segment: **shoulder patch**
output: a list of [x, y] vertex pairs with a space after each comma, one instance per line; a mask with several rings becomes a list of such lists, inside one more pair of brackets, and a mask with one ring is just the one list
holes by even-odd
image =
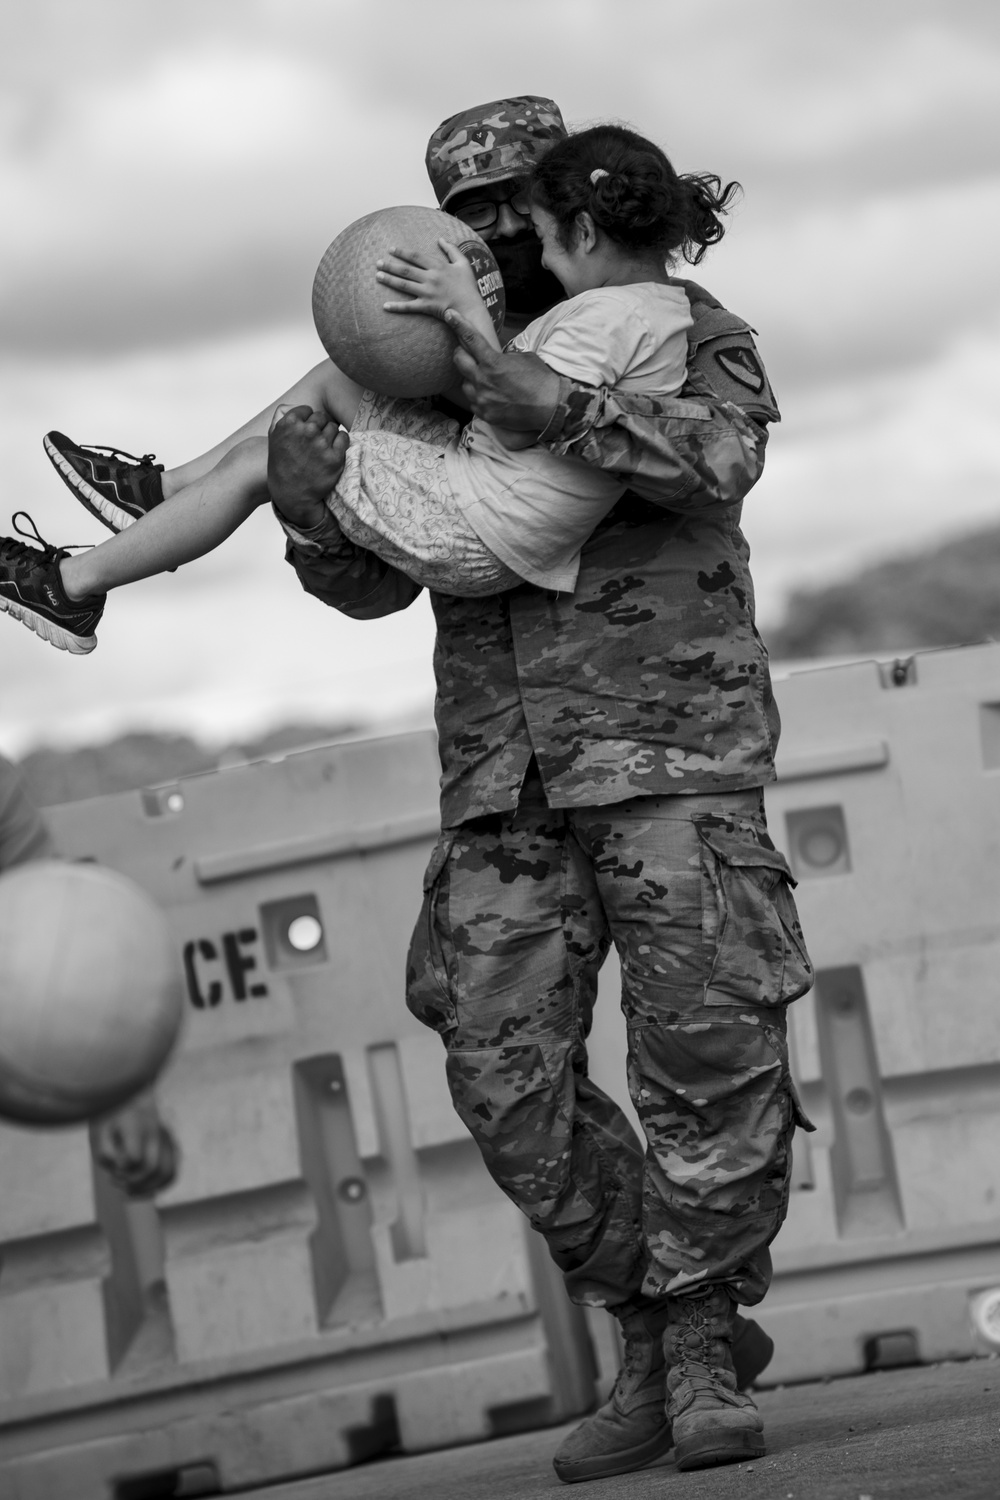
[[760, 394], [765, 386], [765, 379], [763, 370], [753, 351], [748, 347], [740, 345], [714, 351], [714, 358], [722, 370], [730, 377], [756, 394]]

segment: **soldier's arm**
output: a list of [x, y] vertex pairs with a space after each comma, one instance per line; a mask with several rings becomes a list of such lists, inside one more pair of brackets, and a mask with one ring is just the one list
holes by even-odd
[[377, 618], [409, 606], [421, 589], [374, 554], [353, 544], [344, 534], [324, 499], [342, 468], [348, 435], [341, 433], [331, 441], [327, 432], [308, 434], [309, 408], [294, 408], [273, 425], [269, 435], [268, 484], [276, 516], [286, 535], [286, 560], [294, 567], [304, 589], [326, 604], [358, 620]]
[[462, 343], [455, 360], [463, 377], [465, 395], [480, 417], [534, 430], [538, 441], [557, 453], [571, 455], [621, 476], [644, 498], [672, 509], [689, 510], [739, 502], [762, 473], [768, 422], [780, 418], [747, 325], [730, 314], [698, 286], [684, 282], [695, 322], [689, 338], [689, 378], [681, 394], [673, 398], [626, 394], [580, 384], [555, 375], [537, 356], [526, 354], [495, 356], [482, 350], [459, 321], [448, 320]]
[[329, 606], [357, 620], [375, 619], [408, 607], [421, 591], [420, 586], [374, 554], [354, 544], [344, 535], [334, 517], [326, 509], [315, 526], [296, 526], [285, 518], [275, 504], [275, 513], [286, 535], [286, 559], [295, 570], [305, 591]]
[[763, 469], [767, 432], [765, 425], [755, 422], [735, 403], [720, 400], [692, 371], [682, 393], [676, 398], [662, 398], [583, 387], [567, 381], [550, 423], [538, 439], [555, 453], [570, 455], [620, 476], [641, 497], [676, 511], [739, 503], [756, 482]]

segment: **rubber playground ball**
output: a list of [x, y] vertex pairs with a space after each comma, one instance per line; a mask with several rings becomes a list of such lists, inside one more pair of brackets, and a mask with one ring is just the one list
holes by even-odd
[[0, 875], [0, 1116], [23, 1125], [71, 1125], [113, 1111], [152, 1082], [163, 1067], [178, 1037], [183, 1011], [183, 984], [176, 952], [164, 913], [140, 887], [120, 874], [98, 865], [46, 860], [21, 865]]
[[503, 283], [496, 261], [485, 242], [462, 221], [438, 210], [417, 206], [398, 206], [374, 212], [352, 223], [330, 244], [317, 270], [313, 288], [313, 313], [318, 335], [334, 363], [355, 382], [389, 396], [428, 396], [453, 386], [457, 378], [453, 363], [456, 340], [445, 324], [433, 316], [390, 313], [382, 305], [401, 296], [376, 280], [376, 262], [395, 248], [426, 253], [446, 260], [437, 243], [442, 238], [456, 245], [471, 263], [498, 336], [506, 316]]

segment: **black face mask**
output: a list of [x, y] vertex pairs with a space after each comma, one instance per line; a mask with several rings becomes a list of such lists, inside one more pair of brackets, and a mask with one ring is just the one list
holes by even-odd
[[489, 246], [503, 278], [508, 312], [514, 315], [531, 318], [539, 315], [566, 297], [561, 284], [541, 263], [542, 247], [534, 232], [510, 239], [498, 238], [491, 241]]

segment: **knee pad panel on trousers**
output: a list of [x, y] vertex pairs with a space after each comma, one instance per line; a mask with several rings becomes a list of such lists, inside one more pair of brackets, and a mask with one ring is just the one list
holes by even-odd
[[574, 1182], [574, 1084], [572, 1060], [565, 1045], [536, 1043], [449, 1051], [446, 1067], [448, 1082], [455, 1108], [477, 1143], [490, 1174], [539, 1228], [557, 1219], [564, 1226], [592, 1217], [595, 1203], [586, 1193], [585, 1182]]
[[677, 1209], [702, 1207], [735, 1220], [779, 1211], [788, 1169], [787, 1148], [794, 1117], [787, 1062], [769, 1028], [750, 1017], [718, 1023], [697, 1022], [685, 1025], [630, 1029], [630, 1089], [650, 1147], [658, 1192]]

